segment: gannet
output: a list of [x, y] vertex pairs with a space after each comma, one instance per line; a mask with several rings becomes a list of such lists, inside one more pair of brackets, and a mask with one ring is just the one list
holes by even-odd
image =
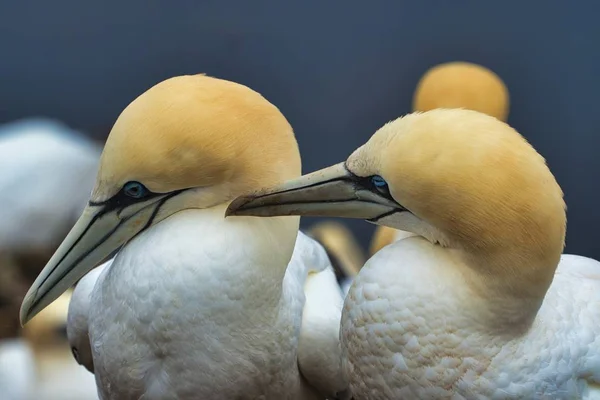
[[562, 255], [566, 229], [564, 194], [543, 159], [520, 134], [504, 122], [474, 110], [440, 109], [409, 115], [386, 124], [344, 162], [253, 195], [232, 202], [228, 215], [255, 216], [292, 215], [335, 216], [361, 219], [414, 233], [415, 237], [405, 238], [382, 249], [364, 265], [345, 298], [341, 327], [343, 363], [354, 399], [598, 399], [600, 379], [600, 262], [576, 255]]
[[[265, 185], [273, 185], [300, 175], [300, 156], [293, 130], [279, 110], [256, 92], [239, 84], [201, 75], [173, 77], [154, 86], [127, 106], [112, 128], [101, 157], [97, 180], [86, 209], [27, 293], [21, 309], [21, 323], [25, 323], [120, 246], [112, 264], [98, 278], [89, 300], [88, 329], [98, 393], [104, 399], [318, 399], [335, 395], [347, 388], [340, 369], [339, 322], [343, 300], [323, 249], [298, 231], [299, 217], [286, 217], [264, 220], [252, 218], [224, 219], [226, 209], [232, 199]], [[290, 262], [292, 254], [304, 261]]]
[[[492, 116], [503, 121], [507, 121], [510, 105], [510, 96], [506, 85], [498, 75], [486, 67], [468, 62], [449, 62], [434, 66], [427, 71], [418, 82], [413, 97], [413, 111], [419, 111], [423, 112], [439, 108], [463, 108], [481, 112]], [[413, 236], [410, 232], [399, 231], [385, 226], [377, 226], [368, 251], [372, 255], [391, 242]]]

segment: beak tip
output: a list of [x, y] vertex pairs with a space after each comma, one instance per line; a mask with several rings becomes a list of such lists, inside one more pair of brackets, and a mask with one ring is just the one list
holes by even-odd
[[36, 313], [32, 312], [32, 306], [34, 303], [37, 294], [37, 290], [32, 292], [31, 289], [26, 295], [23, 301], [20, 309], [19, 318], [21, 326], [22, 327], [28, 323], [35, 315]]
[[24, 327], [30, 320], [29, 312], [28, 307], [21, 306], [19, 318], [21, 327]]

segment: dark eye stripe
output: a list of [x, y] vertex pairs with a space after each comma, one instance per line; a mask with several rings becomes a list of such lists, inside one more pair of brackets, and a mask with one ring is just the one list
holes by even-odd
[[144, 201], [164, 194], [159, 193], [155, 193], [150, 191], [146, 189], [146, 194], [142, 197], [137, 198], [129, 196], [125, 191], [125, 187], [123, 187], [117, 194], [110, 198], [104, 201], [98, 202], [89, 201], [89, 206], [103, 206], [102, 214], [118, 209], [126, 207], [132, 205], [141, 201]]

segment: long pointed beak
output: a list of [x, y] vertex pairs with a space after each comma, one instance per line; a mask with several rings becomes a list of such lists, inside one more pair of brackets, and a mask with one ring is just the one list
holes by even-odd
[[55, 300], [88, 272], [137, 234], [152, 224], [157, 212], [170, 195], [159, 195], [147, 201], [133, 204], [123, 207], [112, 207], [108, 204], [96, 204], [92, 203], [87, 206], [74, 226], [32, 285], [25, 297], [20, 310], [20, 319], [22, 326]]
[[251, 195], [238, 198], [231, 203], [226, 212], [226, 216], [285, 216], [292, 215], [358, 218], [374, 222], [389, 215], [406, 210], [388, 195], [378, 191], [368, 178], [358, 177], [347, 170], [343, 162], [287, 182], [280, 186]]

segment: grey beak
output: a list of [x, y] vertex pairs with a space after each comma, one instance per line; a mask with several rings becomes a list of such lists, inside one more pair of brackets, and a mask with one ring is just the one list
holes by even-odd
[[104, 205], [89, 204], [85, 209], [77, 222], [37, 278], [26, 295], [20, 310], [20, 320], [23, 325], [50, 304], [88, 272], [128, 241], [152, 223], [157, 212], [167, 199], [177, 193], [157, 196], [150, 200], [108, 210]]
[[377, 190], [370, 182], [369, 178], [358, 177], [347, 170], [343, 162], [285, 183], [278, 187], [264, 190], [255, 194], [238, 198], [231, 203], [226, 212], [226, 216], [256, 216], [260, 217], [297, 215], [306, 216], [339, 217], [364, 219], [373, 222], [384, 217], [405, 210], [388, 195]]

